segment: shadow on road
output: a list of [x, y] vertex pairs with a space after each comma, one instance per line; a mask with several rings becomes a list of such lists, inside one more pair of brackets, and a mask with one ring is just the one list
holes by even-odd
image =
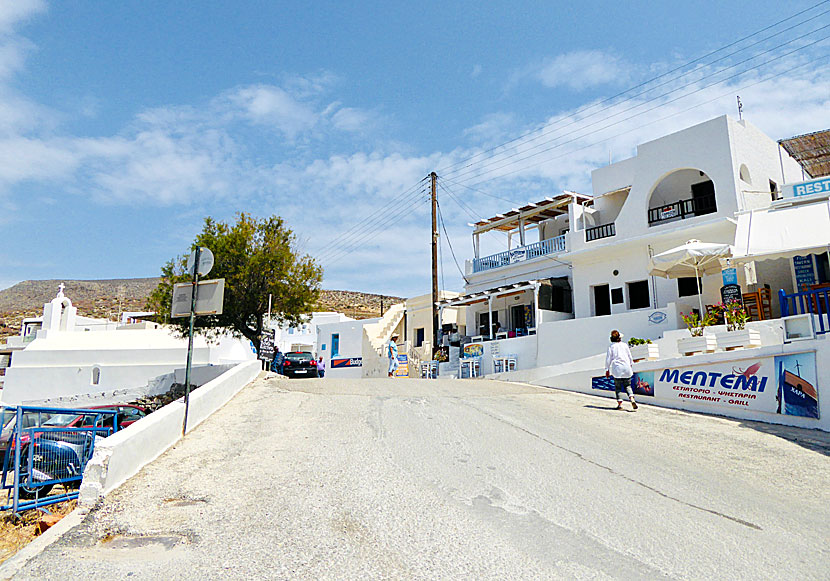
[[785, 439], [802, 447], [822, 454], [826, 456], [830, 456], [830, 433], [817, 430], [772, 424], [768, 424], [761, 422], [735, 420], [741, 427], [748, 428]]

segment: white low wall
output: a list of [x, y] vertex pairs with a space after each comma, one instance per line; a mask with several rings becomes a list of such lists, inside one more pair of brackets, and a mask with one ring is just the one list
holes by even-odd
[[[816, 388], [819, 393], [819, 419], [787, 415], [732, 406], [725, 403], [697, 402], [691, 399], [678, 400], [676, 395], [665, 391], [655, 390], [655, 396], [638, 396], [638, 400], [644, 403], [673, 408], [757, 421], [830, 431], [830, 367], [822, 363], [830, 360], [830, 338], [732, 351], [664, 359], [656, 361], [644, 361], [634, 365], [634, 372], [654, 372], [655, 378], [659, 377], [667, 370], [691, 368], [698, 370], [712, 369], [716, 370], [733, 369], [732, 373], [739, 373], [760, 360], [773, 357], [814, 351], [816, 364]], [[568, 364], [496, 376], [495, 379], [526, 381], [531, 384], [610, 397], [614, 397], [614, 392], [592, 388], [592, 378], [604, 375], [604, 355], [598, 355], [576, 362], [577, 370]], [[764, 396], [773, 403], [775, 386], [769, 386]], [[711, 390], [711, 395], [718, 395], [719, 387]]]
[[[85, 505], [95, 504], [101, 496], [110, 492], [136, 473], [144, 466], [155, 459], [182, 438], [182, 426], [185, 406], [183, 400], [178, 400], [149, 415], [128, 427], [99, 442], [92, 458], [86, 467], [80, 493], [79, 503]], [[228, 401], [245, 386], [258, 376], [261, 366], [259, 361], [253, 360], [237, 365], [193, 392], [190, 396], [187, 431], [189, 432]]]

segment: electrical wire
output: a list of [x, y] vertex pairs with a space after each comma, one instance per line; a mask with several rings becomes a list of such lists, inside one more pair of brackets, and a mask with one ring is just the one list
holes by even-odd
[[[405, 200], [399, 200], [395, 211], [382, 214], [382, 217], [371, 220], [364, 219], [352, 233], [338, 240], [338, 245], [329, 245], [329, 250], [319, 254], [320, 258], [326, 258], [331, 255], [336, 254], [343, 248], [352, 245], [358, 240], [365, 238], [366, 234], [375, 232], [381, 230], [386, 225], [397, 217], [401, 216], [411, 204], [416, 203], [421, 198], [424, 193], [424, 188], [411, 194]], [[381, 210], [391, 206], [387, 204]]]
[[[475, 177], [480, 177], [511, 166], [515, 164], [548, 152], [600, 132], [624, 122], [633, 119], [642, 115], [703, 91], [716, 85], [718, 85], [741, 76], [764, 65], [774, 62], [800, 51], [815, 45], [828, 39], [830, 35], [820, 38], [808, 44], [768, 60], [763, 63], [740, 72], [723, 79], [718, 80], [698, 88], [694, 91], [679, 96], [654, 106], [648, 109], [575, 137], [519, 159], [483, 172], [478, 173]], [[785, 73], [801, 68], [801, 65], [788, 69], [788, 70], [765, 79], [766, 80], [780, 76]], [[485, 165], [485, 167], [520, 154], [520, 152], [499, 160], [492, 160], [491, 163]], [[752, 83], [736, 89], [731, 89], [731, 93], [752, 86], [759, 83]], [[475, 172], [470, 171], [453, 177], [458, 181], [461, 177]], [[693, 106], [693, 108], [712, 101], [713, 99]], [[600, 122], [595, 122], [583, 128], [590, 127]], [[820, 29], [830, 28], [830, 23]], [[482, 180], [474, 183], [482, 183], [490, 180]], [[514, 171], [501, 175], [509, 175], [516, 172]], [[606, 141], [611, 138], [607, 137], [599, 142]], [[671, 91], [661, 96], [670, 94], [675, 91]], [[639, 107], [635, 106], [625, 111]], [[806, 64], [812, 64], [812, 60]], [[610, 118], [618, 116], [618, 113]], [[474, 179], [470, 177], [467, 181]], [[546, 143], [552, 142], [552, 139]]]
[[[366, 223], [362, 220], [357, 222], [351, 227], [326, 244], [317, 251], [318, 255], [324, 254], [327, 250], [340, 244], [360, 230]], [[421, 186], [428, 176], [408, 188], [403, 192], [393, 198], [383, 206], [375, 210], [376, 213], [382, 213], [388, 209], [399, 205], [401, 199], [411, 194]]]
[[447, 231], [440, 208], [440, 204], [437, 204], [439, 221], [444, 232], [451, 254], [459, 273], [466, 284], [469, 284], [469, 281], [466, 277], [463, 270], [460, 266], [454, 251], [451, 240]]
[[[823, 1], [737, 40], [697, 58], [691, 60], [671, 70], [651, 78], [636, 85], [604, 99], [596, 103], [589, 104], [581, 107], [572, 113], [572, 117], [604, 104], [609, 103], [630, 92], [646, 86], [657, 80], [666, 77], [702, 61], [744, 41], [763, 33], [829, 2], [830, 0]], [[521, 140], [536, 133], [539, 130], [531, 130], [517, 137], [466, 158], [453, 163], [437, 170], [439, 174], [453, 173], [458, 170], [448, 171], [453, 167], [470, 162], [477, 157], [494, 151]], [[727, 58], [778, 35], [793, 29], [826, 14], [828, 10], [808, 19], [732, 53], [709, 63], [708, 66]], [[624, 100], [623, 103], [648, 91], [643, 91]], [[591, 114], [589, 117], [611, 108], [606, 107]], [[675, 78], [682, 78], [685, 74]]]

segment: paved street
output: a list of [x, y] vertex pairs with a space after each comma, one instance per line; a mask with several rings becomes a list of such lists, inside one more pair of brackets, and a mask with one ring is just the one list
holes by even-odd
[[830, 574], [830, 437], [826, 434], [641, 406], [637, 413], [613, 411], [611, 399], [482, 380], [259, 380], [247, 388], [179, 444], [114, 493], [78, 527], [31, 562], [17, 578], [26, 579], [288, 579], [827, 579]]

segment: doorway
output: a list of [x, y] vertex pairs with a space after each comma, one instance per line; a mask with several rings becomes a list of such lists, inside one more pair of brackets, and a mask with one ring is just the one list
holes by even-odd
[[611, 313], [610, 288], [608, 284], [603, 285], [598, 285], [593, 287], [594, 301], [594, 315], [597, 316], [610, 315]]

